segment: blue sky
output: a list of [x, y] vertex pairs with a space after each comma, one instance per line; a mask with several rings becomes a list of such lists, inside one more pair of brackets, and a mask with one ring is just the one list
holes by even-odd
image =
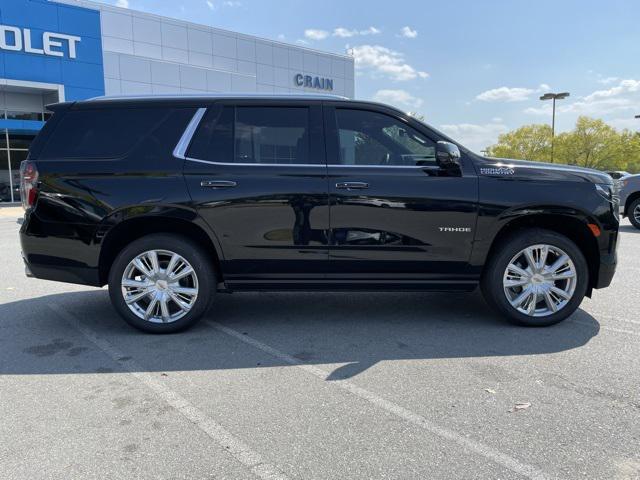
[[560, 131], [570, 129], [581, 114], [602, 118], [616, 127], [640, 130], [640, 121], [633, 118], [640, 110], [640, 0], [535, 0], [481, 0], [421, 1], [323, 0], [315, 2], [295, 0], [102, 0], [106, 3], [127, 5], [131, 8], [342, 54], [350, 48], [356, 59], [356, 98], [377, 99], [425, 115], [425, 121], [445, 131], [471, 148], [479, 150], [495, 142], [499, 134], [526, 124], [550, 122], [550, 103], [538, 100], [540, 94], [549, 91], [570, 91], [571, 97], [558, 104], [557, 127]]

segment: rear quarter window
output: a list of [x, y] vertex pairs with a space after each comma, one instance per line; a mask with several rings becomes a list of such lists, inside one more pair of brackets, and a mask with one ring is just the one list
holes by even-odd
[[101, 159], [122, 157], [164, 122], [172, 114], [172, 109], [160, 108], [111, 108], [109, 109], [75, 110], [67, 111], [57, 124], [50, 138], [39, 155], [39, 159]]

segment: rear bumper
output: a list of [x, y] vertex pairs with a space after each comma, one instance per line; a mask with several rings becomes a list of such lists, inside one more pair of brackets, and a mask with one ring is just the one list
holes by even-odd
[[20, 231], [20, 241], [26, 276], [40, 279], [94, 286], [101, 286], [99, 271], [99, 250], [92, 243], [90, 238], [93, 227], [81, 225], [56, 225], [53, 229], [50, 224], [44, 224], [33, 215], [27, 215]]
[[[93, 286], [101, 286], [97, 269], [60, 264], [60, 263], [53, 265], [46, 263], [35, 263], [27, 261], [28, 256], [23, 251], [23, 257], [25, 264], [25, 273], [27, 277], [69, 283]], [[48, 261], [50, 257], [42, 260]]]

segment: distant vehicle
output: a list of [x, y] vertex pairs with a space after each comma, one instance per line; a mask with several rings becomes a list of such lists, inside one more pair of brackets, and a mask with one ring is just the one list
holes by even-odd
[[167, 333], [190, 327], [204, 314], [218, 291], [311, 290], [392, 290], [471, 291], [480, 285], [487, 301], [506, 318], [521, 325], [546, 326], [567, 318], [594, 289], [608, 287], [615, 272], [619, 206], [613, 179], [602, 172], [577, 167], [480, 157], [434, 129], [389, 106], [331, 96], [219, 95], [97, 99], [49, 106], [54, 113], [32, 145], [28, 158], [21, 166], [25, 219], [20, 233], [28, 276], [98, 286], [108, 284], [113, 305], [128, 323], [148, 332]]
[[623, 177], [620, 181], [620, 207], [622, 215], [628, 217], [633, 226], [640, 230], [640, 174]]
[[626, 176], [630, 175], [630, 173], [625, 171], [606, 171], [607, 174], [611, 176], [614, 180], [617, 180]]

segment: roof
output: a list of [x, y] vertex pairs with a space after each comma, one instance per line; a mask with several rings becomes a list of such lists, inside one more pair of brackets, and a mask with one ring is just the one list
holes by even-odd
[[341, 96], [328, 94], [279, 94], [257, 93], [205, 93], [201, 94], [183, 94], [161, 95], [101, 96], [75, 102], [77, 104], [84, 104], [86, 105], [95, 104], [135, 102], [135, 103], [158, 102], [203, 102], [228, 99], [241, 100], [245, 99], [256, 100], [328, 100], [351, 101], [349, 98]]

